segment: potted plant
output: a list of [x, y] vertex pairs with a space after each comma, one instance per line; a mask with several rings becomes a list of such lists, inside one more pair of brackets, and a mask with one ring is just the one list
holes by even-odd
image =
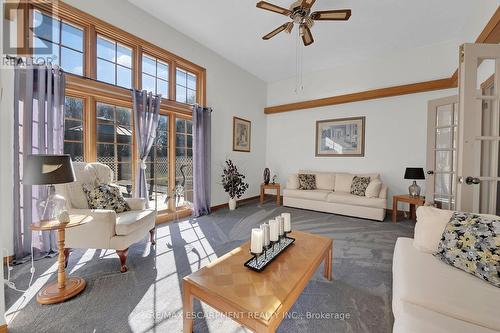
[[248, 188], [249, 184], [244, 182], [245, 177], [246, 176], [238, 172], [237, 168], [230, 159], [225, 161], [225, 166], [223, 170], [222, 179], [222, 184], [225, 192], [229, 194], [229, 209], [233, 211], [236, 207], [236, 198], [240, 198]]

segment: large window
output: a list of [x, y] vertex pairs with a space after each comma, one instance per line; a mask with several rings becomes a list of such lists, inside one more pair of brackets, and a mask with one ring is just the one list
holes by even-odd
[[96, 130], [97, 136], [96, 141], [97, 147], [97, 161], [106, 164], [113, 170], [114, 174], [115, 182], [123, 188], [123, 192], [130, 196], [133, 184], [132, 169], [133, 146], [132, 133], [132, 114], [131, 109], [120, 107], [102, 103], [97, 103], [97, 109]]
[[184, 196], [176, 202], [176, 206], [183, 206], [192, 202], [193, 196], [193, 161], [192, 142], [193, 138], [192, 133], [192, 121], [187, 119], [177, 118], [176, 121], [176, 171], [175, 175], [176, 179], [176, 184], [182, 184], [184, 187]]
[[81, 162], [84, 161], [83, 146], [84, 148], [84, 136], [83, 117], [84, 103], [82, 99], [73, 97], [66, 97], [65, 103], [64, 126], [64, 153], [71, 155], [73, 161]]
[[97, 80], [127, 88], [132, 88], [132, 49], [129, 47], [99, 35], [97, 37]]
[[177, 68], [176, 73], [176, 101], [181, 103], [192, 104], [196, 103], [196, 94], [197, 78], [195, 74], [189, 72], [179, 68]]
[[163, 98], [169, 99], [169, 68], [168, 64], [157, 59], [144, 54], [142, 57], [142, 89], [158, 94], [161, 94]]
[[[46, 15], [36, 10], [33, 17], [34, 37], [34, 45], [36, 52], [37, 61], [41, 62], [41, 59], [46, 59], [50, 56], [52, 64], [61, 66], [67, 72], [78, 75], [83, 75], [83, 45], [84, 37], [83, 29], [64, 21]], [[46, 53], [51, 51], [51, 54]]]
[[148, 192], [150, 203], [150, 207], [155, 207], [159, 212], [169, 208], [169, 183], [168, 179], [169, 175], [168, 170], [168, 137], [169, 139], [168, 125], [169, 116], [160, 114], [156, 140], [149, 154], [147, 161], [146, 175], [148, 183]]

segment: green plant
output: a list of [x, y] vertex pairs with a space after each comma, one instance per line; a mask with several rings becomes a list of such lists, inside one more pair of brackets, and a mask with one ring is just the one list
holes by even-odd
[[249, 184], [244, 182], [245, 176], [238, 171], [236, 165], [229, 159], [225, 161], [225, 166], [223, 170], [223, 174], [221, 175], [222, 179], [222, 184], [225, 191], [229, 194], [230, 198], [240, 198], [248, 188]]

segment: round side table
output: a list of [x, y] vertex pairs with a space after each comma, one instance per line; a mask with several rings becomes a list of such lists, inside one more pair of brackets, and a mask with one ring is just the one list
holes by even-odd
[[38, 303], [43, 304], [53, 304], [63, 302], [77, 295], [85, 289], [86, 283], [84, 279], [77, 277], [72, 277], [66, 278], [65, 267], [65, 229], [82, 225], [94, 219], [90, 216], [84, 215], [70, 215], [70, 222], [62, 225], [58, 220], [42, 221], [30, 225], [30, 228], [35, 231], [48, 231], [57, 230], [58, 236], [58, 277], [57, 282], [50, 283], [46, 286], [38, 293], [37, 298]]

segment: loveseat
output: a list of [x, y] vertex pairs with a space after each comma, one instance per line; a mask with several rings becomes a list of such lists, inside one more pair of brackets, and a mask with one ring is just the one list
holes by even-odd
[[[388, 187], [381, 182], [379, 174], [359, 174], [328, 172], [311, 171], [307, 170], [301, 170], [297, 173], [289, 176], [283, 194], [283, 205], [285, 206], [357, 217], [383, 221], [386, 215]], [[351, 186], [354, 176], [370, 177], [371, 181], [378, 181], [380, 184], [371, 195], [362, 196], [350, 194]], [[311, 174], [315, 175], [316, 183], [316, 190], [303, 190], [299, 189], [298, 174]]]
[[420, 333], [424, 332], [435, 333], [485, 333], [500, 332], [500, 289], [474, 276], [441, 261], [433, 255], [437, 251], [439, 242], [444, 229], [453, 212], [436, 209], [432, 207], [419, 207], [417, 211], [417, 221], [414, 238], [398, 238], [395, 247], [393, 262], [393, 297], [392, 304], [395, 321], [392, 333]]

